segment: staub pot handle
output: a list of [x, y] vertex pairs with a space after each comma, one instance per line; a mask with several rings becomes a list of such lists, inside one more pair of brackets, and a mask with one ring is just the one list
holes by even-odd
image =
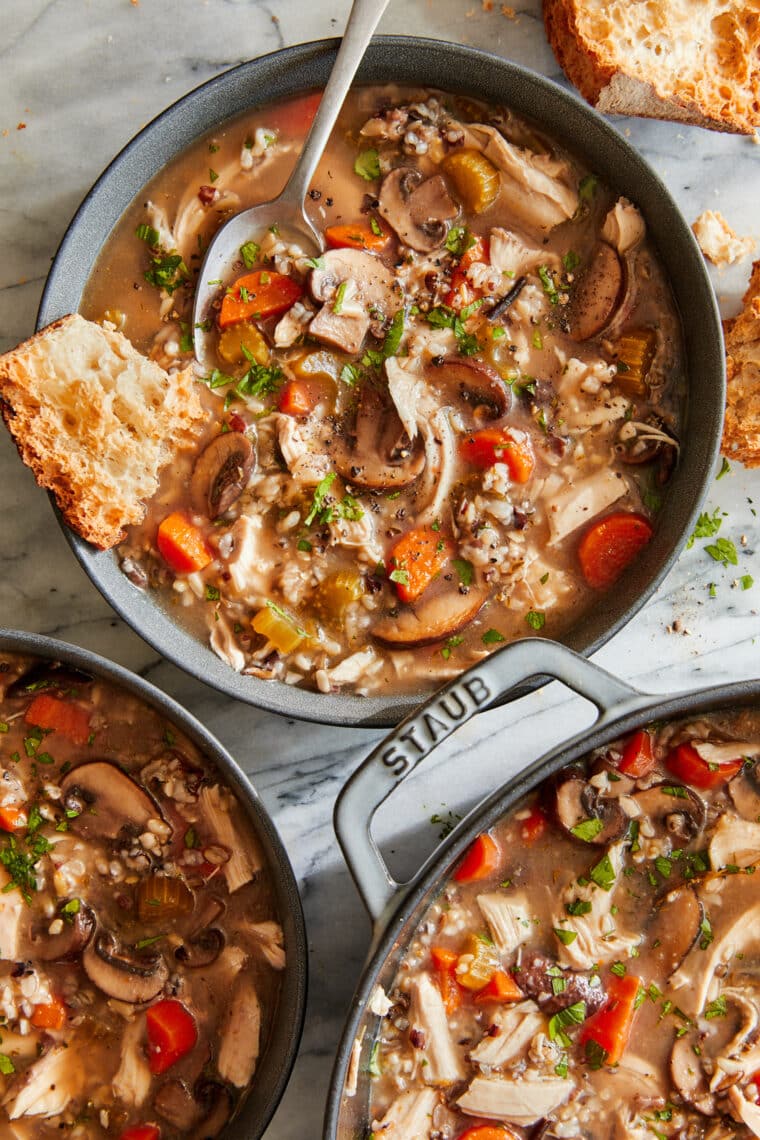
[[362, 898], [375, 924], [381, 927], [390, 910], [413, 885], [415, 880], [400, 884], [393, 878], [370, 832], [375, 812], [400, 782], [445, 739], [478, 712], [488, 708], [507, 691], [528, 679], [547, 676], [561, 681], [594, 704], [599, 714], [595, 723], [599, 727], [623, 713], [643, 706], [652, 699], [561, 645], [547, 640], [530, 638], [505, 646], [449, 683], [402, 721], [372, 752], [345, 785], [336, 802], [334, 817], [335, 831], [347, 863]]

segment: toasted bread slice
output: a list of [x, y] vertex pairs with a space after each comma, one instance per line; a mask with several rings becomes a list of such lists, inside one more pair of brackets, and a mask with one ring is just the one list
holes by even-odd
[[748, 289], [744, 297], [744, 308], [736, 318], [724, 322], [727, 363], [727, 403], [722, 445], [722, 449], [725, 455], [750, 467], [760, 466], [760, 260], [754, 263]]
[[591, 104], [602, 112], [676, 120], [716, 130], [752, 135], [760, 122], [760, 6], [756, 0], [661, 0], [656, 5], [646, 0], [543, 0], [544, 18], [548, 39], [565, 74]]
[[126, 527], [145, 517], [144, 501], [156, 492], [159, 472], [177, 448], [197, 434], [205, 417], [191, 367], [172, 375], [134, 349], [126, 336], [71, 314], [48, 326], [12, 351], [0, 356], [0, 411], [22, 457], [41, 486], [51, 490], [68, 525], [88, 541], [105, 550], [123, 540]]

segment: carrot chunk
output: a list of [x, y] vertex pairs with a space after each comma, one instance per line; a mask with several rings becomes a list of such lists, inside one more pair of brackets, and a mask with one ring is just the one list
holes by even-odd
[[171, 569], [178, 573], [190, 573], [204, 569], [212, 561], [212, 554], [200, 530], [190, 522], [182, 512], [175, 512], [163, 519], [158, 529], [157, 544], [159, 552]]
[[0, 829], [7, 832], [11, 832], [22, 829], [26, 826], [27, 820], [26, 812], [22, 809], [8, 805], [10, 806], [0, 807]]
[[450, 289], [443, 303], [450, 308], [459, 311], [476, 301], [483, 295], [483, 291], [472, 284], [467, 276], [467, 270], [476, 262], [489, 263], [490, 245], [488, 239], [477, 237], [472, 245], [463, 254], [459, 260], [457, 267], [453, 270], [450, 281]]
[[694, 747], [688, 743], [683, 743], [670, 750], [665, 761], [667, 769], [685, 783], [701, 789], [708, 789], [720, 786], [740, 771], [743, 765], [743, 758], [738, 758], [730, 762], [712, 765], [702, 758]]
[[516, 1140], [516, 1134], [510, 1129], [505, 1126], [489, 1125], [477, 1125], [460, 1134], [457, 1140]]
[[636, 779], [647, 775], [654, 766], [655, 760], [651, 734], [645, 730], [638, 730], [629, 738], [624, 747], [622, 757], [618, 767], [619, 771]]
[[[586, 1054], [591, 1060], [593, 1067], [598, 1068], [603, 1064], [613, 1065], [618, 1063], [622, 1057], [629, 1039], [635, 1013], [635, 1004], [641, 985], [641, 979], [632, 975], [619, 976], [613, 974], [608, 985], [608, 999], [604, 1006], [584, 1022], [578, 1038], [580, 1044], [586, 1046]], [[596, 1048], [588, 1048], [592, 1043]]]
[[160, 1140], [160, 1130], [157, 1125], [149, 1124], [140, 1124], [129, 1127], [120, 1134], [119, 1140]]
[[30, 1021], [34, 1028], [60, 1030], [66, 1023], [67, 1007], [62, 999], [54, 995], [48, 1003], [37, 1005], [33, 1009]]
[[440, 574], [452, 554], [451, 544], [437, 532], [427, 526], [410, 530], [400, 538], [391, 551], [391, 578], [395, 583], [399, 599], [403, 602], [410, 603], [416, 601], [437, 575]]
[[477, 837], [467, 852], [454, 874], [454, 880], [463, 883], [477, 881], [488, 877], [499, 868], [501, 861], [501, 850], [492, 836], [487, 832]]
[[582, 572], [586, 581], [592, 588], [603, 589], [613, 584], [629, 564], [650, 540], [654, 531], [648, 519], [637, 513], [618, 511], [592, 524], [585, 532], [577, 549]]
[[90, 715], [84, 709], [69, 701], [43, 693], [35, 697], [25, 713], [25, 721], [40, 728], [59, 732], [76, 744], [81, 745], [86, 744], [90, 734]]
[[547, 817], [540, 807], [534, 806], [531, 810], [530, 815], [520, 821], [520, 836], [523, 843], [530, 845], [536, 842], [545, 833], [547, 826]]
[[457, 983], [455, 971], [459, 956], [457, 952], [446, 947], [439, 947], [433, 946], [431, 950], [431, 959], [436, 969], [437, 982], [443, 999], [447, 1015], [451, 1016], [461, 1005], [462, 997], [461, 987]]
[[267, 112], [267, 119], [268, 125], [285, 135], [299, 137], [305, 136], [311, 125], [322, 97], [322, 91], [317, 91], [290, 100]]
[[522, 432], [498, 428], [484, 428], [467, 436], [460, 444], [460, 454], [465, 461], [477, 467], [487, 468], [503, 462], [508, 468], [512, 479], [518, 483], [526, 483], [530, 478], [535, 468], [535, 461], [529, 437]]
[[163, 1073], [195, 1047], [198, 1035], [195, 1019], [182, 1003], [174, 999], [164, 999], [147, 1010], [146, 1016], [148, 1043], [148, 1060], [150, 1071], [157, 1076]]
[[390, 235], [376, 223], [379, 234], [370, 226], [364, 223], [329, 226], [325, 229], [325, 242], [330, 249], [347, 248], [377, 252], [382, 251], [387, 243]]
[[219, 327], [223, 330], [242, 321], [277, 316], [287, 311], [301, 297], [303, 290], [300, 284], [286, 275], [267, 270], [257, 270], [238, 279], [232, 289], [223, 298], [218, 320]]
[[480, 1003], [487, 1001], [501, 1003], [515, 1001], [521, 1001], [525, 996], [511, 976], [503, 970], [497, 970], [483, 989], [476, 995], [475, 1002]]
[[278, 407], [279, 411], [292, 416], [304, 416], [310, 414], [314, 409], [319, 400], [319, 393], [313, 384], [303, 380], [290, 380], [281, 388], [278, 400]]

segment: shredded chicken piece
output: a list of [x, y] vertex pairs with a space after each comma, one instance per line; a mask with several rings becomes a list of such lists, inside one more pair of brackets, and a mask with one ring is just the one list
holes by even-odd
[[75, 1050], [58, 1044], [32, 1065], [22, 1076], [19, 1084], [14, 1084], [3, 1102], [11, 1121], [24, 1116], [41, 1116], [47, 1118], [55, 1116], [64, 1111], [69, 1102], [79, 1094], [84, 1074], [82, 1058], [77, 1058]]
[[145, 1028], [143, 1018], [134, 1020], [126, 1026], [122, 1038], [121, 1057], [119, 1067], [113, 1078], [112, 1085], [115, 1095], [128, 1106], [139, 1107], [143, 1104], [149, 1094], [152, 1077], [146, 1058], [144, 1046]]
[[239, 1088], [246, 1088], [254, 1073], [260, 1050], [261, 1008], [252, 980], [247, 976], [240, 976], [233, 992], [222, 1032], [222, 1039], [218, 1057], [217, 1067], [222, 1078]]
[[251, 938], [255, 947], [262, 955], [273, 969], [278, 970], [284, 969], [286, 962], [283, 931], [279, 923], [272, 921], [266, 921], [246, 927], [246, 932]]
[[499, 1009], [490, 1020], [491, 1025], [498, 1027], [499, 1033], [493, 1036], [489, 1030], [471, 1052], [470, 1057], [479, 1064], [493, 1068], [500, 1068], [507, 1065], [513, 1065], [523, 1058], [532, 1040], [546, 1026], [546, 1019], [533, 1001], [524, 1001], [516, 1005]]
[[376, 1136], [382, 1136], [384, 1140], [429, 1140], [432, 1124], [432, 1114], [438, 1102], [438, 1095], [434, 1089], [423, 1089], [404, 1092], [394, 1100], [381, 1120], [373, 1122], [372, 1129]]
[[557, 1079], [509, 1079], [478, 1076], [474, 1078], [465, 1094], [457, 1102], [460, 1109], [469, 1115], [482, 1116], [492, 1119], [501, 1120], [524, 1126], [528, 1126], [547, 1116], [567, 1100], [575, 1087], [573, 1080]]
[[625, 197], [621, 197], [607, 214], [601, 232], [601, 237], [614, 247], [621, 255], [629, 252], [639, 245], [645, 236], [646, 228], [643, 218], [639, 210]]
[[[554, 928], [571, 930], [577, 935], [571, 942], [559, 944], [558, 957], [561, 965], [577, 970], [589, 970], [596, 964], [606, 963], [622, 957], [628, 957], [631, 951], [638, 943], [640, 936], [620, 931], [612, 909], [615, 904], [615, 888], [606, 890], [591, 881], [582, 886], [577, 883], [571, 883], [562, 894], [562, 908], [555, 917], [553, 923]], [[616, 882], [620, 875], [624, 860], [624, 843], [620, 842], [610, 846], [606, 851]], [[568, 923], [566, 905], [576, 900], [591, 903], [591, 910], [586, 914], [574, 916]]]
[[477, 903], [488, 925], [492, 937], [500, 953], [507, 955], [513, 953], [517, 947], [531, 937], [532, 929], [527, 898], [522, 894], [508, 894], [504, 889], [477, 896]]
[[216, 841], [230, 852], [230, 859], [222, 865], [229, 892], [233, 893], [253, 878], [254, 874], [263, 867], [263, 859], [257, 846], [244, 841], [234, 821], [233, 814], [237, 809], [233, 798], [228, 791], [216, 785], [202, 787], [199, 796], [201, 815]]
[[[462, 1058], [452, 1039], [447, 1016], [440, 990], [427, 973], [423, 972], [412, 979], [410, 988], [411, 1006], [409, 1015], [410, 1035], [416, 1053], [422, 1062], [419, 1071], [424, 1083], [432, 1085], [445, 1084], [464, 1079], [465, 1071]], [[420, 1041], [420, 1045], [414, 1045], [415, 1037]]]

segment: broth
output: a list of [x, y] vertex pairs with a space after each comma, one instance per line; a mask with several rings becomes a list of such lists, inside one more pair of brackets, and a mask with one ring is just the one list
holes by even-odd
[[[501, 643], [534, 633], [561, 637], [614, 581], [650, 538], [674, 462], [684, 378], [680, 328], [670, 292], [639, 212], [551, 140], [508, 111], [452, 96], [387, 86], [352, 91], [314, 179], [307, 208], [329, 247], [315, 262], [278, 232], [254, 234], [242, 248], [234, 283], [220, 290], [203, 326], [216, 365], [203, 377], [209, 426], [196, 451], [177, 455], [145, 517], [120, 550], [122, 567], [137, 587], [149, 589], [236, 670], [315, 689], [377, 695], [423, 690], [467, 667]], [[171, 369], [192, 359], [192, 282], [209, 238], [227, 215], [276, 195], [284, 183], [317, 102], [313, 94], [232, 120], [167, 167], [135, 202], [103, 249], [82, 305], [85, 316], [118, 324], [135, 344]]]

